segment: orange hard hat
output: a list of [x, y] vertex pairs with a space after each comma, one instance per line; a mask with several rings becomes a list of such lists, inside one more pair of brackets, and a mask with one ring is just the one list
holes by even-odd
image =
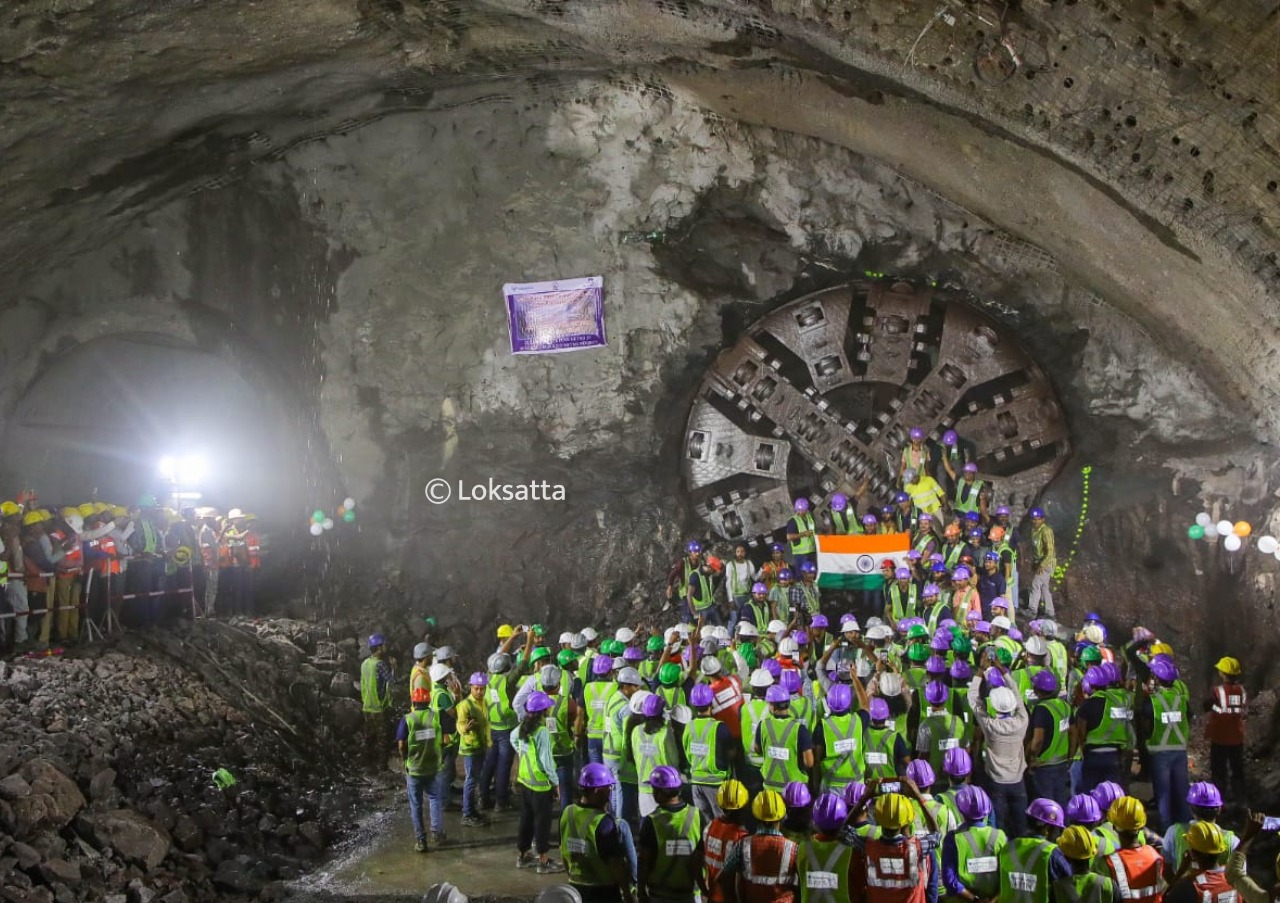
[[430, 700], [430, 691], [424, 687], [419, 687], [412, 690], [411, 699], [412, 703], [429, 702]]

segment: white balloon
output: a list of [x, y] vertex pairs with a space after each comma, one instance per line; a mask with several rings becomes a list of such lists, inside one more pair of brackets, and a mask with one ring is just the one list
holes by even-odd
[[1202, 527], [1207, 528], [1213, 525], [1212, 516], [1205, 512], [1201, 512], [1195, 516], [1195, 522]]
[[313, 522], [310, 526], [310, 531], [311, 535], [316, 536], [320, 536], [324, 531], [323, 527], [321, 524]]
[[1227, 551], [1238, 551], [1242, 546], [1242, 539], [1238, 535], [1232, 534], [1225, 537], [1224, 546]]
[[1216, 529], [1218, 534], [1225, 537], [1233, 534], [1234, 526], [1229, 520], [1222, 520], [1217, 522]]
[[354, 510], [356, 506], [356, 501], [353, 497], [348, 497], [344, 499], [343, 506], [346, 510]]
[[326, 531], [333, 529], [334, 525], [334, 522], [332, 518], [326, 518], [321, 525], [323, 530]]
[[1267, 535], [1260, 537], [1257, 544], [1259, 551], [1265, 554], [1274, 554], [1280, 547], [1280, 542], [1274, 536]]

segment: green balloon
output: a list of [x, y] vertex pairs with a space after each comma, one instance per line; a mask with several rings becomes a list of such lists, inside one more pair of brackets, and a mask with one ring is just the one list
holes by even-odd
[[349, 510], [343, 514], [343, 518], [344, 522], [351, 523], [356, 520], [356, 512]]
[[320, 509], [316, 509], [313, 513], [312, 520], [317, 523], [323, 523], [326, 517], [325, 512]]
[[1198, 540], [1203, 538], [1205, 534], [1205, 528], [1198, 524], [1193, 524], [1188, 528], [1187, 533], [1189, 537], [1194, 540]]

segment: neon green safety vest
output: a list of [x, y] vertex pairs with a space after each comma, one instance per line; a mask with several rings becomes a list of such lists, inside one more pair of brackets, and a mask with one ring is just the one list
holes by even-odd
[[[1175, 824], [1173, 833], [1175, 839], [1173, 851], [1163, 851], [1166, 861], [1179, 864], [1182, 862], [1187, 849], [1185, 835], [1196, 820], [1186, 824]], [[1227, 850], [1218, 857], [1218, 864], [1222, 865], [1226, 863], [1234, 846], [1235, 836], [1233, 832], [1221, 827], [1221, 832], [1227, 845]], [[1110, 852], [1115, 852], [1118, 847], [1118, 836], [1117, 845]], [[1100, 846], [1099, 855], [1103, 855]]]
[[685, 804], [678, 809], [658, 808], [649, 817], [655, 832], [657, 843], [656, 853], [648, 881], [649, 895], [687, 897], [694, 890], [703, 865], [701, 856], [696, 855], [702, 836], [701, 816], [695, 807]]
[[954, 570], [965, 550], [965, 544], [962, 540], [953, 545], [947, 544], [943, 546], [944, 563], [949, 570]]
[[797, 696], [791, 700], [789, 710], [791, 717], [799, 721], [813, 731], [816, 724], [816, 710], [812, 699], [805, 696]]
[[872, 726], [866, 730], [865, 745], [865, 774], [868, 779], [876, 778], [891, 779], [896, 775], [895, 750], [898, 734], [896, 730], [887, 727], [879, 728]]
[[1045, 640], [1048, 647], [1048, 659], [1049, 667], [1058, 679], [1060, 686], [1066, 686], [1068, 667], [1068, 655], [1065, 645], [1056, 639]]
[[807, 613], [812, 616], [818, 614], [821, 610], [819, 589], [815, 583], [803, 580], [798, 585], [804, 597], [807, 608]]
[[642, 793], [652, 794], [652, 788], [648, 785], [648, 781], [654, 770], [661, 765], [675, 765], [675, 757], [669, 743], [670, 734], [669, 729], [665, 724], [653, 733], [646, 733], [644, 724], [637, 724], [632, 730], [630, 739], [632, 755], [636, 765], [636, 779]]
[[1095, 692], [1094, 697], [1101, 696], [1103, 703], [1102, 716], [1097, 726], [1088, 732], [1085, 742], [1087, 746], [1116, 747], [1125, 750], [1132, 748], [1132, 705], [1125, 691], [1109, 689]]
[[967, 513], [979, 510], [979, 495], [985, 487], [984, 481], [976, 479], [971, 483], [962, 478], [957, 482], [953, 505], [954, 510], [961, 513]]
[[856, 714], [830, 715], [823, 720], [824, 750], [822, 773], [824, 789], [840, 793], [848, 784], [862, 779], [864, 769], [862, 756], [864, 747], [863, 720]]
[[658, 660], [647, 659], [642, 661], [637, 669], [641, 676], [642, 680], [651, 685], [656, 679], [658, 670], [662, 662]]
[[850, 899], [848, 880], [853, 851], [852, 847], [837, 840], [822, 841], [815, 837], [803, 842], [797, 856], [797, 881], [800, 892], [800, 903], [847, 903]]
[[755, 741], [758, 725], [770, 717], [770, 711], [768, 703], [762, 699], [752, 698], [746, 700], [740, 710], [740, 716], [741, 734], [748, 761], [757, 768], [763, 766], [764, 756], [754, 751]]
[[587, 717], [587, 735], [589, 739], [603, 739], [605, 731], [605, 716], [610, 698], [617, 693], [617, 684], [608, 680], [599, 680], [594, 682], [586, 684], [583, 691]]
[[955, 833], [957, 856], [957, 871], [966, 888], [980, 898], [992, 898], [999, 892], [1000, 884], [998, 857], [1007, 844], [1007, 836], [1002, 830], [984, 826], [972, 826], [963, 828]]
[[429, 708], [411, 710], [405, 717], [407, 731], [405, 763], [405, 773], [411, 776], [420, 777], [435, 775], [439, 768], [441, 753], [438, 720], [435, 710]]
[[553, 705], [545, 720], [546, 728], [550, 736], [553, 756], [564, 756], [573, 754], [575, 745], [572, 726], [569, 722], [568, 688], [562, 683], [558, 692], [552, 697]]
[[936, 634], [938, 628], [939, 622], [952, 615], [950, 600], [941, 598], [929, 609], [926, 618], [926, 625], [931, 634]]
[[912, 548], [916, 551], [920, 552], [922, 557], [929, 547], [936, 544], [936, 535], [930, 530], [926, 530], [922, 529], [916, 536]]
[[682, 686], [667, 686], [663, 685], [658, 687], [654, 692], [662, 699], [668, 712], [678, 705], [687, 705], [687, 696]]
[[948, 712], [930, 712], [922, 720], [921, 725], [929, 728], [930, 745], [926, 753], [930, 764], [937, 775], [943, 774], [943, 761], [948, 750], [967, 746], [967, 726], [961, 718]]
[[377, 671], [379, 659], [371, 655], [365, 659], [361, 666], [361, 695], [364, 712], [377, 714], [389, 710], [391, 706], [390, 685], [386, 687], [384, 696], [379, 697], [377, 691]]
[[1043, 838], [1026, 837], [1013, 839], [1001, 851], [998, 856], [1000, 883], [998, 898], [999, 903], [1051, 903], [1051, 888], [1049, 878], [1050, 856], [1057, 847]]
[[1076, 873], [1068, 878], [1059, 879], [1053, 883], [1054, 898], [1059, 903], [1112, 903], [1114, 896], [1114, 884], [1111, 878], [1090, 872]]
[[[1103, 858], [1116, 852], [1119, 848], [1120, 841], [1117, 832], [1106, 822], [1092, 829], [1092, 833], [1097, 841], [1099, 862]], [[1100, 866], [1105, 868], [1105, 863]], [[1179, 832], [1179, 836], [1185, 832]]]
[[[923, 801], [923, 808], [928, 810], [933, 816], [936, 823], [938, 833], [944, 836], [952, 832], [960, 820], [952, 821], [950, 811], [944, 801], [937, 797], [929, 795]], [[924, 817], [922, 808], [918, 803], [915, 808], [916, 814], [912, 826], [913, 833], [920, 835], [928, 833], [927, 823]]]
[[1053, 724], [1053, 731], [1045, 740], [1038, 759], [1040, 765], [1056, 765], [1068, 761], [1069, 753], [1069, 733], [1071, 717], [1071, 709], [1066, 700], [1056, 697], [1039, 701], [1035, 708], [1042, 708], [1047, 711]]
[[540, 733], [546, 742], [550, 742], [545, 724], [539, 726], [526, 740], [520, 741], [517, 779], [519, 784], [532, 791], [550, 791], [555, 785], [539, 760], [537, 752], [537, 740]]
[[717, 769], [717, 729], [722, 722], [710, 717], [699, 717], [692, 720], [686, 727], [683, 733], [683, 745], [690, 768], [690, 780], [692, 784], [717, 786], [729, 777], [728, 769], [723, 770]]
[[625, 728], [630, 712], [627, 698], [620, 692], [610, 698], [606, 712], [606, 730], [603, 747], [603, 760], [618, 767], [619, 780], [626, 780], [632, 784], [635, 780], [635, 767], [633, 762], [623, 760], [625, 741]]
[[1030, 665], [1010, 672], [1018, 692], [1022, 695], [1025, 704], [1031, 706], [1038, 698], [1032, 683], [1034, 677], [1037, 673], [1046, 669], [1042, 666]]
[[1173, 687], [1159, 687], [1151, 696], [1153, 719], [1153, 729], [1146, 748], [1152, 752], [1185, 749], [1187, 745], [1189, 728], [1188, 719], [1188, 702], [1186, 694]]
[[787, 783], [794, 781], [805, 782], [806, 776], [799, 761], [798, 740], [800, 722], [790, 717], [781, 719], [770, 716], [761, 721], [759, 732], [759, 742], [764, 759], [764, 763], [761, 769], [763, 781], [766, 787], [781, 792]]
[[518, 722], [517, 717], [508, 695], [509, 681], [509, 675], [505, 674], [490, 675], [485, 693], [485, 702], [490, 724], [491, 730], [510, 730], [515, 728]]
[[611, 866], [603, 860], [599, 854], [596, 839], [596, 831], [605, 815], [604, 810], [572, 804], [562, 811], [560, 819], [560, 850], [569, 880], [576, 885], [593, 887], [616, 886], [616, 881]]
[[[455, 702], [451, 694], [442, 687], [437, 686], [433, 689], [432, 698], [432, 706], [439, 715], [455, 706]], [[459, 737], [456, 730], [448, 743], [442, 743], [442, 747], [446, 751], [456, 748], [459, 744]]]
[[[797, 540], [789, 542], [792, 554], [811, 554], [815, 548], [814, 536], [801, 536]], [[815, 531], [814, 521], [811, 514], [795, 512], [793, 516], [796, 521], [800, 531]]]
[[834, 529], [836, 534], [845, 535], [851, 534], [855, 532], [853, 528], [857, 526], [856, 518], [852, 518], [846, 514], [832, 510], [830, 514]]
[[699, 592], [697, 600], [689, 600], [695, 612], [702, 612], [712, 607], [715, 603], [711, 578], [703, 574], [700, 569], [697, 574]]
[[894, 623], [908, 617], [914, 617], [918, 610], [918, 591], [915, 582], [909, 584], [905, 600], [899, 583], [895, 580], [888, 590], [890, 616]]
[[593, 649], [589, 647], [583, 651], [578, 665], [577, 676], [585, 688], [588, 683], [591, 676], [592, 661], [598, 653]]

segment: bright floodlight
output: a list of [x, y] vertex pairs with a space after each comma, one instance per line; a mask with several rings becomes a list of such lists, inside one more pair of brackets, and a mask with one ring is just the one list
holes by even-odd
[[199, 482], [206, 476], [207, 468], [204, 458], [198, 455], [190, 455], [183, 458], [177, 470], [177, 474], [182, 482], [189, 485]]
[[172, 479], [176, 476], [177, 468], [177, 462], [172, 456], [166, 456], [161, 458], [158, 464], [158, 470], [160, 475], [166, 479]]

